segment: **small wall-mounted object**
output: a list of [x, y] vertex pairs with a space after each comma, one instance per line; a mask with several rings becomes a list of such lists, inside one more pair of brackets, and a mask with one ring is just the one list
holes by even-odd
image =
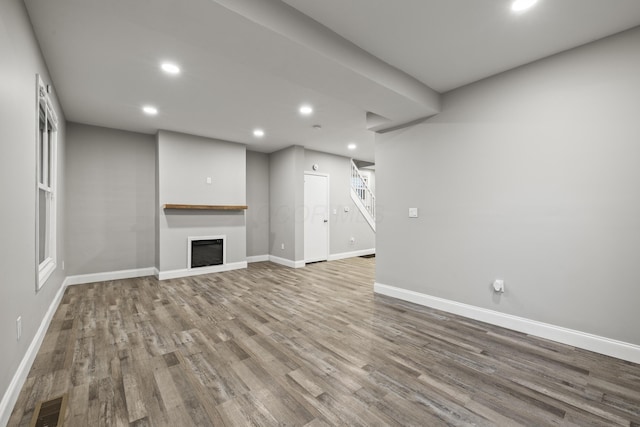
[[245, 210], [249, 207], [245, 205], [204, 205], [182, 204], [164, 204], [162, 209], [193, 210], [221, 210], [232, 211]]
[[344, 212], [350, 212], [350, 208], [349, 206], [345, 206], [344, 208]]
[[493, 283], [493, 288], [494, 292], [504, 293], [505, 291], [505, 289], [504, 280], [500, 279], [496, 279]]
[[418, 218], [418, 208], [409, 208], [409, 218]]
[[313, 171], [317, 171], [319, 169], [319, 165], [317, 164], [313, 164], [312, 167]]

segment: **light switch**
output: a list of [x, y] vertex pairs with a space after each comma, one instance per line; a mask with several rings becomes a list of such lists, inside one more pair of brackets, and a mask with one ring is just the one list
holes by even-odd
[[333, 214], [336, 215], [337, 213], [337, 209], [333, 209]]
[[212, 184], [212, 179], [211, 177], [207, 177], [206, 180], [206, 184]]
[[409, 217], [412, 218], [417, 218], [418, 216], [418, 208], [409, 208]]

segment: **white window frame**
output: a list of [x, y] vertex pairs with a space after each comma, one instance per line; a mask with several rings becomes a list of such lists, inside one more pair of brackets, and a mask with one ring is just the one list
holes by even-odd
[[[40, 290], [47, 280], [56, 269], [56, 212], [57, 150], [58, 119], [49, 91], [49, 86], [45, 85], [40, 76], [36, 75], [37, 84], [36, 91], [36, 222], [35, 226], [36, 232], [36, 260], [37, 270], [36, 291]], [[49, 209], [45, 209], [46, 221], [46, 228], [44, 238], [46, 247], [41, 248], [40, 229], [40, 190], [45, 192]], [[40, 250], [43, 249], [46, 257], [40, 262]], [[40, 128], [41, 116], [44, 120], [44, 129]]]

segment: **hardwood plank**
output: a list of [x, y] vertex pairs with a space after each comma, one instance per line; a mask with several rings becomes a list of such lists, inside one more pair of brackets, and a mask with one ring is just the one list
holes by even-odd
[[69, 392], [65, 426], [125, 426], [364, 425], [418, 425], [541, 426], [640, 425], [640, 365], [634, 364], [372, 293], [375, 259], [354, 258], [291, 269], [267, 262], [250, 264], [249, 269], [164, 281], [147, 277], [68, 287], [15, 406], [8, 425], [27, 426], [37, 403]]

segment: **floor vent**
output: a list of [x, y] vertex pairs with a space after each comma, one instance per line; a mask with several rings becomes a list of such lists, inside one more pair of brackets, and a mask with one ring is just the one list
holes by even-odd
[[36, 407], [29, 427], [57, 427], [62, 426], [66, 408], [68, 395], [66, 394], [48, 401], [39, 402]]

